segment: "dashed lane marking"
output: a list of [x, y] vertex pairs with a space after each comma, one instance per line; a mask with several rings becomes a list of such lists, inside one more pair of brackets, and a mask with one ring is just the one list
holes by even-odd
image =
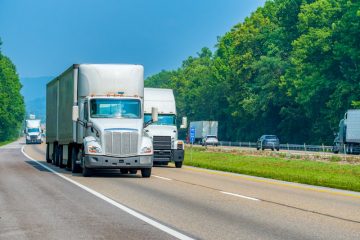
[[233, 196], [246, 199], [256, 201], [261, 201], [261, 200], [254, 198], [238, 194], [227, 192], [221, 191], [219, 192], [224, 194]]
[[152, 175], [153, 177], [165, 180], [170, 181], [173, 179], [168, 178], [155, 175]]
[[38, 164], [49, 171], [69, 182], [77, 186], [99, 198], [107, 202], [125, 212], [135, 217], [168, 234], [178, 239], [185, 240], [192, 240], [195, 238], [192, 238], [171, 228], [160, 223], [154, 220], [119, 203], [94, 190], [79, 183], [69, 178], [49, 167], [32, 158], [24, 152], [24, 147], [22, 147], [21, 150], [25, 157]]

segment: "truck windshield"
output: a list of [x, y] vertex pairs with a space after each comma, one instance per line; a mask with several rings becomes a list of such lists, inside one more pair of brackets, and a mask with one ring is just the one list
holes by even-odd
[[90, 104], [90, 114], [92, 118], [127, 118], [136, 119], [141, 118], [141, 105], [139, 100], [133, 99], [91, 99]]
[[29, 133], [34, 133], [39, 132], [39, 128], [28, 128], [27, 131]]
[[[171, 115], [159, 114], [158, 117], [158, 122], [152, 124], [157, 125], [175, 125], [176, 123], [176, 117], [175, 115]], [[144, 121], [145, 123], [151, 120], [152, 116], [151, 114], [145, 114], [144, 117]]]

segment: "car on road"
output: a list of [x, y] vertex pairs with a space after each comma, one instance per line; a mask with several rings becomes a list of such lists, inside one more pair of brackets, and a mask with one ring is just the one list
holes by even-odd
[[257, 150], [261, 150], [270, 149], [274, 151], [276, 149], [278, 152], [280, 148], [280, 144], [279, 139], [276, 135], [263, 135], [258, 139], [257, 143], [257, 147], [256, 145]]
[[207, 135], [209, 136], [205, 136], [207, 137], [203, 139], [202, 144], [204, 146], [212, 145], [213, 146], [218, 146], [219, 142], [217, 136], [213, 135]]

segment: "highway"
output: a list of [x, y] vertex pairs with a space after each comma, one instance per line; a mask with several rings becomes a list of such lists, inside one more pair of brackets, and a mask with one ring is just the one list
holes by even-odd
[[0, 239], [186, 239], [360, 239], [360, 193], [305, 185], [188, 167], [177, 169], [173, 166], [153, 168], [153, 173], [150, 179], [141, 178], [140, 174], [134, 175], [123, 175], [116, 171], [100, 171], [95, 173], [94, 177], [86, 178], [59, 168], [45, 162], [45, 145], [23, 145], [20, 141], [0, 148]]

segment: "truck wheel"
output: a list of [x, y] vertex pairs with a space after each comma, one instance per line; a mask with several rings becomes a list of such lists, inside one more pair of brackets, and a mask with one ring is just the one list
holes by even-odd
[[177, 168], [181, 168], [183, 163], [182, 161], [178, 162], [175, 162], [176, 169]]
[[79, 173], [81, 172], [81, 168], [79, 164], [76, 164], [76, 163], [78, 156], [78, 148], [75, 146], [73, 146], [72, 149], [72, 153], [71, 162], [72, 160], [71, 169], [72, 173]]
[[55, 166], [59, 166], [60, 160], [60, 145], [58, 145], [56, 146], [55, 157]]
[[129, 170], [130, 174], [137, 174], [137, 169], [131, 169]]
[[120, 169], [120, 173], [123, 174], [127, 174], [128, 173], [128, 169]]
[[88, 177], [92, 176], [92, 169], [88, 168], [84, 166], [82, 169], [82, 173], [83, 177]]
[[151, 175], [151, 168], [143, 168], [145, 169], [141, 169], [141, 174], [143, 178], [149, 178]]
[[49, 155], [50, 145], [51, 144], [47, 144], [46, 153], [46, 161], [47, 163], [51, 163], [51, 160]]
[[58, 150], [58, 165], [60, 168], [64, 168], [65, 166], [63, 163], [63, 146], [61, 145], [59, 145]]
[[57, 143], [53, 143], [53, 145], [52, 158], [51, 158], [53, 166], [54, 165], [56, 165], [56, 161], [57, 151]]

